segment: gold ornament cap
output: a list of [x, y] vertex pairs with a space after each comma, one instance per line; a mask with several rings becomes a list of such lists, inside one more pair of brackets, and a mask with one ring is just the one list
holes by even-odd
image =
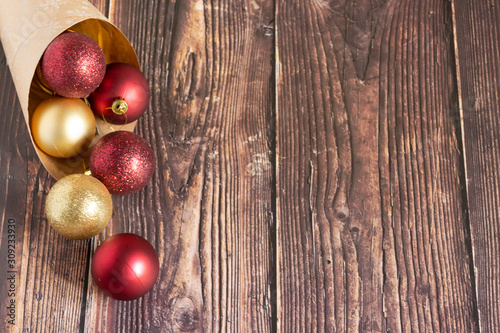
[[126, 101], [122, 99], [118, 99], [113, 102], [112, 107], [111, 107], [113, 112], [118, 115], [122, 115], [126, 113], [128, 110], [128, 105]]

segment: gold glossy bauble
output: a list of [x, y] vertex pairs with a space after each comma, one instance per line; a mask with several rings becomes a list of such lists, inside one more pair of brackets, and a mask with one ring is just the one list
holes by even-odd
[[84, 101], [77, 99], [53, 97], [39, 104], [34, 112], [31, 121], [31, 129], [34, 141], [41, 150], [52, 156], [60, 158], [68, 158], [79, 154], [85, 152], [95, 136], [96, 126], [94, 114]]
[[49, 223], [54, 229], [58, 233], [65, 237], [72, 239], [88, 239], [100, 233], [107, 225], [111, 218], [113, 210], [111, 195], [103, 184], [95, 178], [84, 174], [73, 174], [62, 178], [52, 187], [46, 199], [45, 212]]

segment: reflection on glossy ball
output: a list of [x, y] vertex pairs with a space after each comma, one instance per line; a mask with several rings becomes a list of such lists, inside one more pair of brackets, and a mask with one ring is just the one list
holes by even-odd
[[85, 239], [90, 238], [100, 233], [107, 225], [111, 218], [113, 210], [111, 195], [103, 184], [98, 180], [90, 176], [82, 174], [72, 174], [61, 179], [52, 187], [46, 199], [45, 210], [48, 221], [55, 231], [65, 237], [72, 239]]
[[150, 90], [148, 82], [143, 74], [138, 69], [131, 65], [124, 63], [114, 63], [107, 66], [106, 73], [100, 86], [89, 96], [89, 101], [96, 116], [112, 124], [123, 124], [130, 123], [138, 119], [146, 110], [149, 104], [150, 96]]
[[150, 243], [141, 236], [129, 233], [120, 233], [112, 236], [104, 241], [97, 249], [92, 259], [91, 272], [93, 278], [96, 284], [103, 292], [109, 296], [119, 300], [132, 300], [141, 297], [153, 288], [159, 274], [159, 261], [158, 254]]
[[81, 99], [71, 99], [54, 97], [43, 102], [38, 106], [34, 112], [30, 122], [33, 138], [38, 147], [46, 153], [52, 156], [60, 158], [68, 158], [79, 154], [87, 150], [95, 134], [95, 118], [90, 108]]

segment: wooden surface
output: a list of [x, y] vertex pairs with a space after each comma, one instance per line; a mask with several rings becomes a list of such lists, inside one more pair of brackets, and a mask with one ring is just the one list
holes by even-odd
[[500, 161], [500, 144], [499, 140], [500, 126], [500, 49], [499, 45], [500, 35], [500, 5], [492, 1], [470, 3], [455, 1], [453, 14], [456, 38], [456, 57], [459, 98], [459, 105], [461, 110], [465, 152], [465, 161], [467, 180], [467, 193], [473, 254], [473, 264], [475, 276], [477, 306], [479, 325], [482, 332], [500, 332], [500, 237], [500, 203], [499, 199], [500, 189], [500, 178], [498, 172]]
[[[100, 236], [88, 241], [70, 241], [54, 233], [43, 214], [46, 196], [54, 182], [40, 163], [30, 141], [3, 51], [0, 51], [0, 181], [0, 241], [0, 332], [500, 332], [500, 223], [498, 166], [500, 161], [500, 6], [492, 0], [469, 2], [458, 0], [387, 1], [259, 0], [237, 1], [91, 0], [130, 39], [152, 88], [151, 106], [135, 130], [154, 148], [157, 163], [152, 182], [141, 192], [127, 197], [113, 197], [115, 212], [109, 227]], [[107, 236], [128, 231], [147, 237], [160, 254], [161, 273], [153, 290], [138, 301], [122, 302], [105, 297], [93, 283], [89, 271], [93, 251]], [[15, 301], [14, 325], [9, 323], [11, 300]]]

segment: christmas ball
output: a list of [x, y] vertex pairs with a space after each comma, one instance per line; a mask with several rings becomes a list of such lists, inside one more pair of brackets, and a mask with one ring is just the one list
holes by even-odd
[[124, 124], [132, 122], [138, 119], [146, 110], [149, 104], [150, 96], [150, 89], [147, 81], [143, 74], [134, 66], [124, 63], [114, 63], [107, 66], [106, 73], [102, 82], [98, 89], [91, 94], [89, 99], [92, 109], [97, 116], [112, 124]]
[[101, 138], [94, 147], [90, 156], [89, 166], [92, 175], [101, 181], [108, 189], [113, 194], [122, 194], [122, 195], [134, 193], [142, 189], [151, 179], [154, 169], [154, 156], [151, 148], [145, 140], [133, 132], [123, 131], [116, 131], [108, 134]]
[[157, 253], [151, 244], [145, 239], [137, 235], [129, 233], [121, 233], [110, 237], [103, 242], [96, 250], [92, 258], [91, 271], [92, 276], [95, 283], [104, 293], [113, 298], [120, 300], [132, 300], [141, 297], [151, 290], [158, 277], [159, 271], [159, 261]]
[[35, 110], [32, 116], [30, 124], [33, 138], [38, 147], [46, 153], [52, 156], [60, 158], [67, 158], [85, 152], [95, 136], [96, 127], [95, 118], [91, 110], [82, 100], [56, 97], [53, 97], [42, 102]]
[[55, 231], [65, 237], [72, 239], [88, 239], [98, 234], [104, 229], [111, 219], [113, 208], [111, 196], [105, 186], [99, 181], [93, 177], [82, 174], [74, 174], [61, 178], [50, 190], [46, 198], [45, 211], [49, 223]]
[[106, 63], [104, 53], [98, 44], [91, 38], [84, 34], [76, 32], [66, 32], [55, 38], [49, 45], [45, 51], [41, 61], [41, 71], [43, 79], [50, 89], [62, 96], [72, 98], [81, 98], [86, 97], [99, 86], [105, 74], [106, 68]]

